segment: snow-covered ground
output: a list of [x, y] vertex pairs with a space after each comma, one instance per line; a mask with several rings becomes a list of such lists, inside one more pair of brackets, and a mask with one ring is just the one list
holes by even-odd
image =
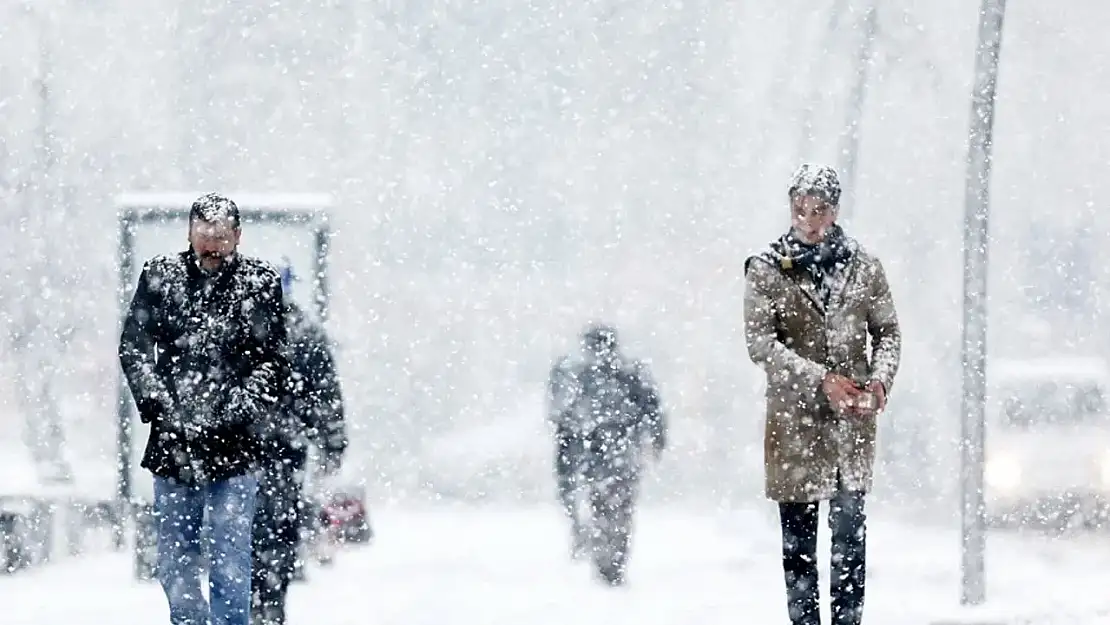
[[[765, 510], [704, 513], [649, 508], [642, 511], [628, 587], [613, 590], [595, 584], [586, 565], [568, 561], [561, 519], [554, 508], [472, 508], [446, 506], [417, 510], [385, 509], [376, 514], [377, 543], [345, 552], [332, 569], [311, 569], [308, 583], [294, 586], [290, 601], [291, 622], [324, 625], [434, 625], [464, 623], [480, 625], [559, 624], [785, 623], [775, 528]], [[980, 613], [997, 617], [988, 622], [1085, 625], [1110, 621], [1110, 541], [1095, 536], [1054, 540], [1009, 535], [992, 537], [988, 555], [988, 607]], [[4, 625], [147, 625], [167, 622], [164, 600], [157, 585], [134, 583], [126, 555], [110, 553], [67, 562], [0, 580]], [[958, 614], [958, 545], [955, 532], [917, 528], [876, 514], [871, 521], [867, 622], [889, 625], [924, 625]]]

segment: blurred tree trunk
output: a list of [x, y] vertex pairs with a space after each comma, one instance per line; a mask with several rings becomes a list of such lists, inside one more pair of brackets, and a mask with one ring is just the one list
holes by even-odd
[[69, 275], [75, 268], [66, 245], [72, 225], [62, 193], [56, 125], [53, 49], [55, 18], [48, 10], [29, 5], [19, 19], [24, 32], [31, 35], [33, 47], [25, 48], [25, 58], [32, 59], [33, 92], [14, 99], [33, 106], [32, 156], [25, 174], [15, 185], [18, 191], [7, 203], [14, 236], [5, 239], [11, 242], [12, 257], [4, 276], [3, 287], [9, 315], [8, 338], [16, 363], [16, 389], [24, 422], [24, 439], [41, 475], [62, 479], [71, 477], [65, 458], [64, 426], [59, 400], [61, 389], [57, 382], [65, 367], [60, 339], [64, 325], [76, 306], [73, 297], [62, 295], [75, 284]]

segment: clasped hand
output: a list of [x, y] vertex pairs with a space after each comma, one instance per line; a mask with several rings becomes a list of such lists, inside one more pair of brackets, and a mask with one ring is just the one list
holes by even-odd
[[[822, 383], [822, 390], [828, 398], [834, 409], [839, 413], [860, 416], [873, 416], [882, 412], [885, 408], [886, 402], [885, 389], [879, 381], [872, 381], [863, 388], [845, 376], [834, 373], [828, 373]], [[864, 393], [869, 393], [873, 395], [875, 401], [870, 405], [864, 403]]]

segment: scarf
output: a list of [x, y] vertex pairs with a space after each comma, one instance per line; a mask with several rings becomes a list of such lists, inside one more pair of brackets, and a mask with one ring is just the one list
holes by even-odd
[[842, 228], [834, 223], [830, 228], [821, 242], [814, 244], [805, 243], [796, 237], [791, 229], [771, 246], [780, 266], [787, 270], [797, 268], [806, 272], [812, 280], [823, 303], [827, 305], [831, 294], [830, 283], [835, 275], [845, 266], [852, 255], [852, 249]]

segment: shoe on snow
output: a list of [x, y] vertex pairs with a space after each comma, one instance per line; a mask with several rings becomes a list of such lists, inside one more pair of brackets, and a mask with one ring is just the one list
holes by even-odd
[[577, 530], [573, 533], [571, 552], [572, 559], [578, 560], [587, 556], [590, 550], [590, 545], [589, 536], [587, 532], [583, 530]]
[[618, 567], [602, 567], [597, 571], [603, 583], [610, 587], [619, 587], [624, 586], [626, 582], [624, 572]]

